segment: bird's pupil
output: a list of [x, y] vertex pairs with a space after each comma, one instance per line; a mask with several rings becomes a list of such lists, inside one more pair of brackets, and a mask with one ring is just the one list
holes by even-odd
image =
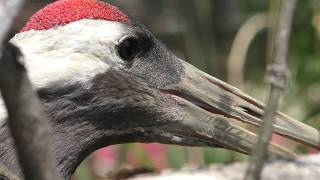
[[138, 40], [135, 38], [128, 38], [121, 42], [118, 48], [118, 52], [120, 57], [124, 60], [129, 61], [133, 60], [140, 52], [141, 50]]

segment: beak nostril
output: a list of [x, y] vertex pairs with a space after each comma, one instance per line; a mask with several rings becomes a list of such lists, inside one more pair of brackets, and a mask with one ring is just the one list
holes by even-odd
[[197, 98], [181, 92], [172, 90], [161, 90], [161, 92], [175, 96], [177, 96], [184, 99], [184, 100], [188, 101], [204, 110], [209, 112], [215, 114], [221, 115], [228, 118], [236, 118], [229, 114], [213, 106], [211, 106], [205, 102], [204, 102]]
[[250, 115], [259, 119], [261, 119], [263, 116], [261, 113], [257, 112], [254, 110], [248, 107], [244, 106], [240, 106], [242, 105], [238, 106], [240, 108], [246, 113]]

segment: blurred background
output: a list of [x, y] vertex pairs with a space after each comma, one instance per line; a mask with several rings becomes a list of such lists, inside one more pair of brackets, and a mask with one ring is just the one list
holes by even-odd
[[[267, 61], [267, 45], [268, 35], [266, 14], [269, 10], [269, 1], [265, 0], [162, 0], [109, 0], [108, 2], [117, 6], [129, 15], [138, 19], [152, 31], [179, 57], [189, 62], [204, 71], [239, 88], [254, 97], [264, 102], [268, 94], [268, 85], [264, 80]], [[291, 72], [290, 77], [280, 109], [291, 116], [315, 127], [320, 129], [320, 0], [305, 0], [298, 2], [294, 20], [290, 46], [289, 63]], [[191, 148], [154, 144], [125, 144], [104, 148], [94, 153], [77, 169], [74, 179], [81, 180], [94, 180], [103, 179], [111, 172], [126, 167], [148, 167], [158, 171], [170, 168], [179, 168], [187, 166], [202, 166], [215, 163], [229, 163], [247, 159], [247, 156], [225, 150], [209, 148]], [[53, 0], [30, 0], [16, 22], [15, 33], [19, 30], [33, 13]], [[296, 151], [303, 153], [312, 153], [313, 150], [302, 147], [295, 147]], [[287, 143], [280, 138], [273, 137], [279, 143]]]

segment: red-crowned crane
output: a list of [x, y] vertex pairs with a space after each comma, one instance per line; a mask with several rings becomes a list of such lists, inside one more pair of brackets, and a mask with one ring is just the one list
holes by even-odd
[[[137, 142], [149, 143], [154, 142], [179, 145], [221, 147], [249, 154], [256, 140], [256, 136], [233, 122], [237, 120], [259, 126], [263, 112], [263, 105], [237, 89], [197, 69], [191, 65], [179, 59], [158, 40], [142, 25], [112, 5], [96, 0], [59, 0], [45, 7], [32, 16], [21, 32], [15, 35], [11, 42], [19, 47], [24, 55], [28, 73], [43, 105], [44, 111], [48, 114], [50, 123], [54, 133], [55, 155], [58, 169], [63, 178], [69, 179], [78, 165], [84, 158], [97, 149], [114, 144]], [[277, 133], [319, 148], [319, 131], [282, 114], [278, 112], [274, 128]], [[0, 151], [0, 162], [21, 177], [21, 170], [17, 160], [12, 139], [8, 131], [5, 108], [1, 106]], [[286, 150], [273, 144], [269, 153], [280, 155], [291, 155]]]

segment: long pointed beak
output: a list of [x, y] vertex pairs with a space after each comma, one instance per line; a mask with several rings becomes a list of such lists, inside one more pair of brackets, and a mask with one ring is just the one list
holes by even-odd
[[[252, 149], [256, 142], [258, 136], [240, 126], [235, 121], [246, 123], [256, 126], [261, 126], [262, 122], [262, 118], [264, 111], [264, 105], [256, 100], [237, 89], [199, 70], [186, 62], [182, 61], [184, 68], [185, 74], [180, 83], [172, 85], [164, 90], [177, 100], [179, 106], [183, 108], [187, 113], [181, 123], [203, 138], [207, 138], [209, 144], [214, 141], [217, 146], [245, 153], [250, 154]], [[274, 128], [275, 133], [276, 133], [311, 146], [320, 149], [320, 135], [319, 131], [294, 119], [287, 116], [282, 113], [278, 112], [275, 119]], [[295, 155], [280, 146], [271, 143], [270, 151], [276, 154], [283, 155]]]

